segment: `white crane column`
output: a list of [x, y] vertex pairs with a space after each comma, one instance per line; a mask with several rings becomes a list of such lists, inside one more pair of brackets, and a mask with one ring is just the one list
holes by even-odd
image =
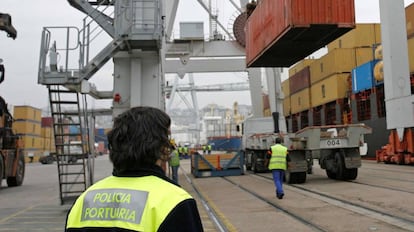
[[380, 8], [381, 30], [383, 51], [384, 73], [384, 83], [387, 120], [387, 129], [396, 129], [400, 139], [404, 138], [403, 137], [404, 128], [414, 127], [414, 97], [411, 93], [409, 75], [408, 51], [406, 25], [404, 4], [404, 0], [380, 0]]
[[133, 107], [140, 106], [150, 106], [165, 110], [165, 101], [163, 97], [162, 88], [164, 85], [164, 75], [161, 70], [162, 65], [158, 52], [135, 52], [131, 54], [127, 52], [119, 52], [114, 58], [114, 95], [119, 94], [120, 98], [119, 102], [113, 101], [113, 117]]

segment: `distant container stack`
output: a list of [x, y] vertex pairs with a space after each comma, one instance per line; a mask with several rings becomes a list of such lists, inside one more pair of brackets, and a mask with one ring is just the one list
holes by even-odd
[[33, 157], [35, 162], [43, 152], [44, 140], [41, 135], [41, 110], [34, 107], [28, 106], [14, 106], [13, 113], [14, 123], [12, 128], [18, 136], [21, 136], [23, 143], [23, 153], [28, 161], [28, 157]]

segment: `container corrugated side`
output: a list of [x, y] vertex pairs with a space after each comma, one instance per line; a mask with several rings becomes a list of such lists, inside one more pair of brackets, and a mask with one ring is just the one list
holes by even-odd
[[31, 106], [14, 106], [13, 111], [13, 118], [17, 119], [21, 119], [37, 121], [40, 122], [41, 120], [41, 109], [36, 108]]
[[407, 37], [409, 38], [414, 37], [414, 3], [411, 4], [405, 8], [406, 25], [407, 31]]
[[306, 88], [308, 89], [304, 89], [294, 94], [291, 94], [291, 113], [293, 114], [307, 110], [310, 108], [311, 101], [310, 88]]
[[311, 107], [315, 107], [346, 97], [349, 90], [348, 84], [349, 82], [350, 74], [343, 73], [341, 74], [334, 74], [316, 83], [312, 84], [311, 89], [311, 97], [312, 95], [311, 103]]
[[293, 75], [294, 76], [289, 77], [290, 82], [289, 80], [290, 85], [289, 86], [290, 90], [290, 94], [293, 94], [303, 89], [308, 88], [309, 88], [310, 84], [310, 68], [311, 67], [307, 66], [300, 71]]
[[289, 78], [283, 81], [281, 86], [282, 90], [283, 93], [285, 97], [288, 96], [290, 96], [290, 82]]
[[41, 135], [41, 126], [40, 122], [33, 121], [29, 120], [17, 120], [13, 122], [12, 129], [18, 134], [29, 134], [39, 136]]
[[337, 73], [350, 73], [354, 67], [356, 67], [355, 48], [339, 48], [331, 51], [314, 62], [310, 66], [311, 80], [311, 84], [315, 83], [327, 77]]
[[295, 74], [300, 71], [304, 68], [308, 66], [313, 62], [316, 60], [314, 59], [304, 59], [298, 62], [294, 65], [290, 67], [288, 73], [289, 71], [289, 77]]
[[413, 38], [408, 39], [407, 43], [408, 49], [409, 67], [410, 73], [414, 73], [414, 37], [411, 37]]
[[381, 43], [381, 29], [380, 24], [376, 23], [362, 23], [356, 24], [356, 28], [350, 31], [345, 34], [327, 45], [328, 51], [330, 51], [339, 48], [346, 48], [367, 47], [371, 47], [375, 44]]
[[321, 48], [355, 27], [355, 15], [354, 0], [277, 0], [261, 0], [247, 21], [246, 30], [246, 59], [247, 67], [289, 67], [295, 63]]
[[365, 90], [370, 89], [374, 86], [375, 81], [374, 80], [374, 73], [373, 71], [375, 64], [379, 61], [375, 60], [374, 61], [370, 61], [357, 67], [352, 70], [352, 91], [354, 94]]
[[291, 109], [291, 97], [289, 96], [285, 96], [283, 100], [283, 112], [284, 116], [286, 116], [290, 115]]

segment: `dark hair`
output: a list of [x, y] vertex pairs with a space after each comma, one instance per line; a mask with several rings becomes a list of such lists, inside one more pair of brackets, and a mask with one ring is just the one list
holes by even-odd
[[282, 142], [281, 138], [277, 137], [276, 139], [275, 137], [275, 143], [279, 144], [283, 143]]
[[161, 156], [166, 147], [169, 147], [169, 130], [171, 122], [170, 118], [166, 113], [159, 109], [151, 107], [141, 107], [135, 107], [121, 114], [115, 118], [113, 128], [108, 134], [108, 141], [110, 153], [109, 157], [114, 167], [114, 171], [118, 172], [122, 172], [130, 170], [135, 170], [140, 167], [147, 167], [155, 164], [155, 163]]

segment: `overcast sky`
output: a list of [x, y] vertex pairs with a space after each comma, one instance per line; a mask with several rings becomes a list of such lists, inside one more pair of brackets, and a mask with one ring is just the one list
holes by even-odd
[[[66, 0], [0, 0], [0, 12], [12, 15], [13, 24], [18, 32], [16, 40], [7, 37], [5, 32], [0, 31], [0, 55], [6, 68], [6, 79], [0, 86], [0, 95], [11, 105], [28, 105], [39, 108], [45, 108], [48, 104], [47, 90], [45, 86], [37, 84], [37, 78], [41, 31], [43, 27], [54, 26], [80, 26], [84, 15], [74, 8], [70, 6]], [[216, 103], [229, 107], [236, 101], [240, 104], [251, 104], [248, 92], [209, 93], [211, 94], [201, 93], [197, 94], [199, 106], [202, 107], [210, 103]], [[177, 15], [176, 25], [180, 21], [194, 21], [207, 20], [208, 16], [198, 4], [196, 0], [181, 0]], [[378, 0], [355, 0], [357, 23], [379, 22], [379, 11]], [[196, 84], [216, 83], [231, 82], [240, 82], [247, 81], [247, 75], [242, 73], [226, 74], [224, 79], [218, 75], [195, 75]], [[217, 0], [212, 2], [219, 7], [219, 19], [226, 27], [236, 11], [226, 0]], [[90, 80], [95, 83], [99, 90], [112, 90], [112, 78], [111, 73], [101, 72]], [[98, 107], [110, 105], [109, 101], [98, 100], [88, 105]], [[414, 0], [405, 0], [405, 6], [411, 4]], [[172, 105], [178, 106], [182, 103], [178, 102]], [[175, 27], [174, 34], [179, 33]]]

